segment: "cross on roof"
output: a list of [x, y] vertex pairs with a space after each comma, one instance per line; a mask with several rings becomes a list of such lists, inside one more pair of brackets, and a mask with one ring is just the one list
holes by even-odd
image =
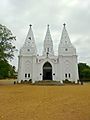
[[48, 26], [49, 28], [49, 23]]
[[65, 22], [64, 25], [63, 23], [64, 27], [66, 26]]
[[30, 23], [29, 27], [30, 25], [30, 29], [32, 25]]

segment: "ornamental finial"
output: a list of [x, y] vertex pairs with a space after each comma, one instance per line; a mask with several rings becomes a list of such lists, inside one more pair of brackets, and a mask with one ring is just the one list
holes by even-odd
[[30, 23], [29, 27], [30, 25], [30, 29], [32, 25]]
[[48, 23], [47, 27], [48, 25], [48, 29], [50, 25]]
[[64, 25], [63, 23], [64, 27], [66, 26], [65, 22]]

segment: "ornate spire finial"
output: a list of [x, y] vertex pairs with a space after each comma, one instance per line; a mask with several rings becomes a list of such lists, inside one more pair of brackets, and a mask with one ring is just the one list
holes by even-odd
[[64, 27], [66, 26], [65, 22], [64, 25], [63, 23]]
[[47, 27], [48, 25], [48, 29], [50, 25], [48, 23]]
[[30, 23], [29, 27], [30, 25], [30, 29], [32, 25]]

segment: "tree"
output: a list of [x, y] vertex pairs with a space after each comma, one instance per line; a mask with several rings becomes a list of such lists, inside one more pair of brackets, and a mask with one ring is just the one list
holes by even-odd
[[85, 63], [79, 63], [78, 66], [79, 71], [79, 75], [80, 79], [89, 80], [90, 80], [90, 66], [89, 66]]
[[1, 60], [0, 63], [0, 79], [8, 78], [15, 77], [15, 70], [13, 66], [8, 63], [8, 61], [3, 60], [5, 61]]
[[13, 41], [16, 40], [16, 37], [12, 35], [12, 33], [7, 27], [0, 24], [0, 60], [4, 60], [13, 59], [14, 55], [15, 54], [13, 54], [16, 49], [14, 45], [13, 46]]
[[14, 37], [12, 33], [7, 27], [0, 24], [0, 78], [5, 78], [13, 76], [15, 72], [15, 69], [9, 64], [8, 60], [12, 60], [14, 56], [14, 52], [16, 49], [16, 48], [13, 43], [13, 41], [17, 40], [16, 39], [15, 35]]

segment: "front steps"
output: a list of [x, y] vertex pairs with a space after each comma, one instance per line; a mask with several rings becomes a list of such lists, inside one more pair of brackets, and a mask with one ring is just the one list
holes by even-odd
[[38, 85], [55, 85], [60, 86], [58, 85], [63, 85], [60, 81], [56, 81], [48, 80], [44, 80], [40, 81], [35, 81], [35, 83], [33, 84]]

